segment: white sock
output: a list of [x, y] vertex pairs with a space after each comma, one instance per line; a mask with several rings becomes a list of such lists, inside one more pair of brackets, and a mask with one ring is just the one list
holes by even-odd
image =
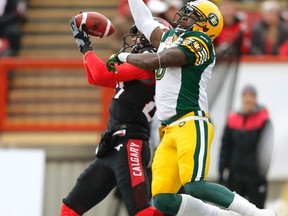
[[205, 203], [199, 199], [193, 197], [189, 195], [183, 194], [181, 194], [182, 198], [182, 202], [180, 206], [179, 210], [176, 216], [220, 216], [220, 208], [217, 207], [209, 204]]
[[220, 212], [220, 216], [243, 216], [235, 212], [229, 210], [225, 210], [221, 209]]
[[258, 215], [260, 211], [255, 205], [251, 203], [241, 196], [237, 194], [235, 194], [235, 196], [231, 204], [228, 208], [228, 209], [236, 212], [244, 216], [251, 216]]

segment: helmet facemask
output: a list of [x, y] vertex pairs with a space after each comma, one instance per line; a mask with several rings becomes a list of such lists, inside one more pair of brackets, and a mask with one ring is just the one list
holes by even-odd
[[[205, 32], [209, 30], [206, 28], [207, 18], [205, 14], [195, 6], [192, 4], [187, 3], [187, 4], [180, 9], [175, 15], [172, 22], [176, 24], [178, 26], [176, 27], [182, 29], [185, 31], [191, 31], [195, 25], [196, 25], [204, 30], [202, 31]], [[181, 26], [180, 22], [186, 19], [190, 19], [194, 21], [192, 24], [185, 26]]]
[[124, 35], [122, 43], [122, 47], [121, 51], [129, 51], [132, 53], [137, 53], [142, 49], [146, 47], [150, 47], [152, 46], [151, 44], [146, 38], [137, 28], [134, 24], [130, 29], [129, 32], [129, 34]]

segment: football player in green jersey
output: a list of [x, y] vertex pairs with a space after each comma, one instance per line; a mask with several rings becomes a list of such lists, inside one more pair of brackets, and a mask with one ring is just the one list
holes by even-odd
[[[214, 133], [214, 129], [208, 118], [208, 104], [206, 92], [207, 83], [211, 76], [212, 69], [215, 63], [215, 54], [212, 41], [221, 32], [223, 25], [223, 19], [221, 13], [215, 4], [207, 0], [200, 0], [188, 2], [185, 6], [176, 13], [174, 20], [178, 27], [163, 33], [142, 0], [128, 0], [131, 12], [137, 27], [150, 41], [154, 47], [158, 48], [158, 53], [150, 54], [140, 54], [120, 53], [111, 57], [107, 62], [108, 69], [114, 71], [116, 63], [127, 62], [143, 69], [156, 69], [156, 102], [158, 117], [162, 123], [164, 135], [155, 155], [152, 167], [152, 194], [155, 207], [164, 213], [179, 216], [228, 216], [232, 215], [255, 216], [274, 216], [277, 214], [271, 210], [259, 209], [242, 197], [223, 186], [206, 181], [210, 160], [210, 149]], [[176, 194], [182, 185], [188, 194]], [[210, 202], [225, 208], [225, 210], [203, 202], [202, 200]]]

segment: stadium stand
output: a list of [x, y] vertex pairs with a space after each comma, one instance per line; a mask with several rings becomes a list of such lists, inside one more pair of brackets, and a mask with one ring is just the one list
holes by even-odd
[[[71, 18], [82, 11], [96, 11], [104, 14], [109, 18], [113, 18], [118, 5], [118, 0], [95, 1], [89, 0], [85, 1], [53, 0], [43, 0], [39, 1], [35, 0], [29, 0], [29, 9], [27, 15], [28, 23], [24, 26], [23, 31], [22, 50], [21, 48], [20, 56], [25, 56], [64, 57], [76, 57], [80, 55], [76, 50], [75, 42], [71, 36], [71, 32], [68, 24]], [[95, 49], [99, 52], [99, 56], [107, 58], [111, 53], [109, 46], [109, 38], [95, 41], [94, 39]]]
[[[43, 130], [95, 130], [95, 126], [102, 130], [105, 128], [105, 119], [101, 118], [103, 107], [103, 103], [102, 98], [105, 97], [102, 90], [88, 85], [83, 68], [81, 55], [72, 36], [69, 27], [69, 20], [81, 11], [98, 11], [111, 18], [118, 5], [118, 0], [96, 1], [89, 0], [82, 2], [63, 0], [45, 0], [41, 1], [31, 0], [27, 3], [29, 8], [27, 15], [28, 22], [23, 26], [23, 35], [22, 46], [19, 56], [24, 61], [18, 61], [17, 69], [13, 67], [14, 63], [8, 64], [7, 60], [3, 60], [4, 70], [6, 70], [8, 93], [5, 99], [7, 105], [6, 110], [5, 127], [2, 124], [4, 130], [25, 130], [23, 131]], [[108, 39], [94, 40], [95, 48], [100, 57], [107, 57], [111, 52]], [[68, 68], [65, 68], [65, 64], [59, 68], [55, 67], [51, 70], [50, 65], [56, 59], [60, 65], [64, 57]], [[67, 58], [70, 58], [72, 63], [75, 59], [78, 63], [77, 68], [70, 67]], [[40, 62], [44, 58], [51, 60], [35, 66], [33, 62]], [[27, 65], [31, 61], [31, 66]], [[101, 120], [101, 126], [98, 125]]]
[[[1, 130], [8, 132], [24, 131], [32, 133], [36, 131], [90, 131], [96, 135], [95, 131], [98, 131], [98, 136], [101, 131], [105, 129], [106, 120], [108, 115], [108, 105], [111, 98], [112, 91], [93, 87], [87, 84], [85, 75], [83, 72], [83, 64], [81, 59], [65, 59], [49, 59], [43, 59], [27, 58], [15, 60], [15, 59], [4, 58], [0, 60], [1, 67], [0, 76], [1, 87], [0, 126]], [[14, 134], [4, 132], [1, 137], [10, 136], [12, 138], [18, 138]], [[37, 140], [33, 134], [34, 142], [43, 143], [43, 139]], [[22, 142], [30, 142], [31, 140], [23, 139]], [[96, 138], [90, 144], [95, 144]]]
[[[99, 139], [101, 131], [105, 129], [108, 112], [108, 105], [112, 95], [110, 90], [90, 86], [86, 80], [81, 53], [77, 50], [77, 46], [69, 28], [69, 20], [81, 11], [97, 11], [111, 18], [115, 12], [118, 5], [118, 0], [95, 1], [91, 0], [82, 1], [54, 0], [28, 0], [27, 22], [23, 27], [23, 35], [21, 49], [17, 58], [0, 58], [0, 147], [17, 148], [39, 148], [44, 149], [46, 154], [45, 185], [45, 196], [43, 206], [43, 215], [58, 215], [60, 201], [74, 183], [77, 176], [84, 168], [90, 160], [94, 158], [95, 144]], [[101, 58], [106, 58], [112, 53], [109, 47], [109, 39], [93, 40], [94, 48]], [[95, 215], [93, 212], [86, 215]]]

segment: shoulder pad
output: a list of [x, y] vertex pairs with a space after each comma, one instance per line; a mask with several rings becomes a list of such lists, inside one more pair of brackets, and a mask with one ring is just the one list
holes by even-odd
[[201, 32], [186, 32], [179, 36], [181, 37], [180, 42], [181, 40], [180, 46], [184, 46], [187, 49], [192, 53], [193, 53], [196, 58], [195, 61], [195, 66], [200, 65], [202, 64], [211, 58], [214, 54], [214, 52], [212, 42], [210, 38], [205, 34]]

